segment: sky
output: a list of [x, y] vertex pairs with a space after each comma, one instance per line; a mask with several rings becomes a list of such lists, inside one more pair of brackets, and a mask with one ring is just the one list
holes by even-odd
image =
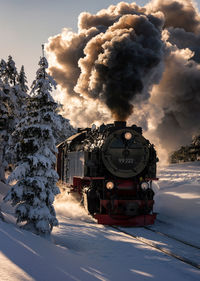
[[[107, 7], [112, 4], [116, 4], [121, 1], [115, 0], [103, 0], [99, 1], [89, 0], [77, 0], [73, 1], [69, 0], [33, 0], [35, 1], [27, 0], [0, 0], [1, 17], [0, 18], [0, 35], [1, 39], [0, 50], [0, 59], [7, 60], [8, 55], [12, 56], [16, 63], [17, 68], [20, 69], [22, 64], [24, 65], [29, 84], [31, 84], [35, 77], [35, 73], [38, 67], [39, 58], [41, 54], [41, 44], [46, 43], [49, 37], [58, 34], [65, 27], [70, 28], [74, 31], [77, 31], [77, 19], [79, 14], [84, 11], [95, 13], [99, 10]], [[142, 6], [149, 2], [148, 0], [135, 0], [137, 4]], [[197, 1], [198, 8], [200, 6], [200, 0]], [[130, 3], [134, 1], [129, 0], [124, 2]]]
[[[16, 63], [17, 68], [20, 69], [22, 64], [24, 65], [27, 78], [30, 85], [35, 77], [35, 73], [38, 67], [38, 63], [41, 52], [41, 44], [46, 43], [49, 37], [58, 34], [65, 27], [70, 28], [74, 31], [77, 31], [77, 19], [79, 14], [84, 11], [95, 13], [99, 10], [107, 7], [112, 4], [116, 4], [121, 1], [115, 0], [103, 0], [99, 1], [89, 0], [77, 0], [73, 1], [69, 0], [33, 0], [35, 1], [27, 0], [0, 0], [1, 17], [0, 18], [0, 35], [1, 39], [0, 50], [0, 59], [7, 60], [8, 55], [11, 55]], [[137, 0], [136, 3], [142, 6], [149, 1], [146, 0]], [[130, 3], [133, 1], [125, 1]]]

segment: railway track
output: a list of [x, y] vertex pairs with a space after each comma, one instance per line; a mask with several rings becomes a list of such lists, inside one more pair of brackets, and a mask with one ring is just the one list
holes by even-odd
[[186, 245], [196, 249], [200, 250], [200, 247], [196, 245], [194, 245], [189, 242], [183, 240], [172, 235], [165, 233], [159, 231], [155, 229], [151, 229], [150, 227], [146, 226], [144, 228], [149, 230], [150, 231], [158, 234], [169, 238], [179, 242]]
[[[133, 238], [153, 248], [158, 250], [163, 253], [164, 253], [169, 256], [181, 261], [197, 269], [200, 269], [200, 250], [199, 252], [200, 247], [191, 244], [185, 241], [179, 239], [170, 235], [163, 233], [159, 231], [153, 230], [148, 227], [132, 229], [126, 230], [123, 228], [115, 226], [112, 226], [112, 228], [127, 235], [128, 236]], [[153, 232], [153, 236], [148, 234]]]

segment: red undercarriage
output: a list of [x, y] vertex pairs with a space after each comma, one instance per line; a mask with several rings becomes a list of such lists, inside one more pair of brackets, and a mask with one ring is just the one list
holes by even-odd
[[111, 225], [130, 226], [142, 226], [154, 224], [154, 222], [156, 218], [156, 213], [152, 213], [154, 214], [141, 215], [133, 217], [126, 216], [122, 215], [111, 215], [113, 216], [106, 214], [96, 214], [95, 213], [94, 218], [98, 220], [96, 221], [100, 224], [107, 225]]
[[[95, 214], [94, 217], [97, 221], [99, 224], [108, 225], [132, 226], [142, 226], [154, 224], [154, 222], [156, 218], [156, 213], [150, 214], [132, 216], [130, 215], [119, 214], [120, 207], [121, 208], [128, 206], [126, 205], [133, 204], [137, 204], [137, 205], [140, 209], [144, 208], [144, 206], [146, 203], [148, 207], [152, 208], [154, 203], [154, 201], [152, 200], [148, 200], [145, 204], [145, 202], [141, 200], [113, 200], [112, 205], [112, 214]], [[110, 201], [111, 200], [100, 200], [100, 205], [107, 209], [108, 204], [109, 206]]]
[[[111, 199], [110, 195], [105, 199], [100, 199], [100, 209], [104, 209], [104, 213], [98, 213], [94, 215], [94, 219], [95, 218], [99, 224], [108, 225], [133, 226], [142, 226], [154, 224], [156, 217], [156, 213], [152, 213], [154, 202], [153, 200], [127, 200]], [[73, 187], [71, 190], [71, 192], [75, 193], [81, 197], [82, 193], [83, 186], [89, 186], [92, 180], [104, 180], [103, 177], [88, 178], [84, 177], [85, 178], [73, 177]], [[135, 191], [132, 188], [133, 182], [129, 180], [118, 180], [117, 184], [119, 189], [117, 192], [118, 195], [125, 194], [131, 197]], [[137, 214], [133, 215], [132, 211], [135, 207], [138, 211]], [[150, 210], [143, 214], [138, 214], [138, 212], [142, 213], [142, 210]], [[156, 179], [145, 179], [148, 180], [158, 180]], [[128, 188], [131, 187], [131, 189]]]

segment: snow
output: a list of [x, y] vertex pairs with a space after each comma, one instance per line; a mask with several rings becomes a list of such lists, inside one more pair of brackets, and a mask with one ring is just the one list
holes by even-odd
[[[8, 203], [4, 203], [2, 199], [6, 194], [9, 187], [0, 182], [0, 206], [6, 222], [0, 221], [0, 281], [14, 281], [35, 280], [39, 281], [70, 280], [86, 281], [95, 280], [132, 280], [145, 280], [168, 281], [172, 280], [183, 281], [200, 280], [200, 271], [186, 264], [153, 249], [112, 228], [96, 224], [95, 220], [86, 214], [82, 207], [77, 203], [66, 193], [57, 196], [55, 207], [60, 225], [53, 228], [51, 241], [19, 228], [14, 224], [13, 209]], [[182, 238], [195, 244], [200, 244], [200, 224], [199, 220], [200, 212], [200, 163], [187, 163], [160, 167], [158, 174], [160, 180], [154, 184], [155, 198], [155, 211], [159, 212], [157, 220], [154, 227]], [[126, 228], [127, 232], [136, 232], [141, 236], [144, 232], [144, 228]], [[165, 240], [156, 242], [165, 244]], [[196, 248], [193, 254], [198, 255]]]
[[156, 191], [155, 202], [156, 200], [155, 211], [159, 213], [158, 219], [167, 223], [163, 224], [158, 222], [157, 223], [163, 232], [172, 233], [176, 230], [176, 236], [183, 239], [187, 236], [187, 241], [195, 244], [196, 245], [200, 246], [200, 222], [199, 218], [200, 214], [200, 162], [189, 163], [175, 164], [166, 167], [162, 167], [159, 171], [160, 178], [159, 183], [160, 190], [154, 185]]

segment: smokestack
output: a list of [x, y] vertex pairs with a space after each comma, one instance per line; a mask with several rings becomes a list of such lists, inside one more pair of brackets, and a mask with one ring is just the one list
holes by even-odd
[[126, 121], [114, 121], [114, 126], [118, 128], [125, 128], [126, 126]]

